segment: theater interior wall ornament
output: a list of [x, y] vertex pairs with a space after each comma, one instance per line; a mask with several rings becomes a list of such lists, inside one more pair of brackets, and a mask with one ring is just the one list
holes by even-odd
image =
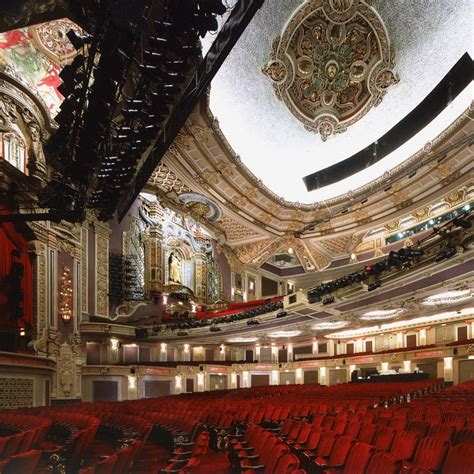
[[280, 37], [274, 38], [270, 61], [261, 69], [271, 80], [277, 97], [284, 102], [290, 111], [308, 130], [319, 133], [324, 142], [331, 134], [343, 132], [351, 125], [362, 118], [370, 109], [380, 103], [390, 87], [400, 80], [394, 70], [395, 63], [394, 51], [382, 20], [370, 3], [363, 0], [308, 0], [297, 9], [286, 25]]

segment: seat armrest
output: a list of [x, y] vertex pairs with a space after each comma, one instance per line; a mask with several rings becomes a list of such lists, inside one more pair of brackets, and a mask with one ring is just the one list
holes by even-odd
[[248, 455], [246, 456], [238, 455], [239, 460], [240, 459], [255, 459], [259, 458], [259, 455], [255, 454], [257, 455]]
[[171, 454], [176, 455], [183, 455], [192, 454], [192, 451], [187, 451], [185, 452], [174, 452]]
[[263, 465], [258, 465], [256, 466], [241, 466], [241, 470], [246, 470], [250, 469], [255, 470], [262, 470], [266, 467]]

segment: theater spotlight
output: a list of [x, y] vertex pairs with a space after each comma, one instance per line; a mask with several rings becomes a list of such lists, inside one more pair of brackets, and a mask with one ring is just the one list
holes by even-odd
[[226, 6], [224, 5], [223, 4], [221, 0], [200, 0], [199, 3], [199, 8], [200, 12], [218, 15], [223, 15], [227, 10]]
[[445, 250], [444, 250], [437, 255], [435, 259], [436, 262], [440, 262], [442, 261], [450, 258], [457, 254], [457, 251], [455, 247], [451, 247]]
[[73, 46], [76, 50], [79, 50], [84, 47], [85, 44], [90, 44], [92, 41], [92, 36], [79, 36], [74, 30], [70, 29], [66, 34], [67, 37]]
[[335, 302], [335, 298], [334, 296], [330, 296], [325, 298], [324, 298], [322, 302], [323, 305], [327, 305], [331, 304]]
[[467, 229], [471, 228], [471, 222], [467, 220], [464, 218], [455, 218], [453, 221], [453, 225], [456, 227], [460, 227], [466, 230]]
[[367, 288], [369, 292], [373, 291], [380, 287], [381, 285], [382, 284], [378, 281], [375, 282], [371, 283], [370, 283]]

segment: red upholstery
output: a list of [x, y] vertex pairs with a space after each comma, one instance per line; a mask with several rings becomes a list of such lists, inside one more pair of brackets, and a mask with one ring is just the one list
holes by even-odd
[[419, 444], [412, 462], [414, 463], [404, 462], [404, 467], [412, 468], [415, 467], [431, 471], [439, 469], [443, 466], [444, 460], [451, 446], [449, 441], [439, 438], [432, 438], [428, 437], [421, 440]]
[[351, 448], [348, 456], [342, 470], [334, 468], [331, 468], [324, 471], [325, 474], [335, 474], [338, 472], [342, 472], [344, 474], [365, 474], [367, 466], [372, 456], [375, 451], [374, 447], [365, 443], [355, 443]]
[[8, 463], [2, 468], [0, 472], [3, 474], [17, 474], [24, 473], [26, 474], [34, 472], [36, 468], [41, 457], [41, 451], [37, 450], [33, 450], [14, 456], [10, 457]]
[[278, 462], [275, 467], [274, 474], [291, 474], [294, 470], [298, 469], [300, 463], [298, 457], [293, 454], [286, 454], [280, 458]]
[[348, 455], [354, 443], [354, 439], [348, 436], [340, 436], [335, 440], [333, 447], [329, 456], [325, 457], [318, 456], [314, 461], [315, 465], [320, 467], [323, 466], [342, 466], [345, 462]]
[[345, 435], [355, 438], [357, 437], [361, 428], [361, 424], [358, 422], [351, 422], [349, 423], [348, 423], [344, 432]]
[[443, 468], [443, 474], [472, 474], [474, 471], [474, 444], [460, 444], [451, 448], [446, 458]]
[[381, 452], [374, 455], [369, 462], [366, 473], [364, 474], [395, 474], [399, 473], [401, 466], [402, 461], [398, 459], [393, 455], [389, 453], [385, 452]]
[[390, 449], [390, 453], [397, 457], [399, 459], [404, 460], [412, 458], [419, 443], [420, 437], [417, 432], [401, 432], [396, 435], [394, 440]]
[[377, 430], [373, 442], [373, 444], [378, 451], [389, 451], [396, 433], [394, 429], [387, 427], [382, 427]]
[[357, 441], [369, 444], [372, 444], [374, 438], [376, 433], [377, 427], [376, 425], [370, 424], [366, 424], [361, 426], [361, 428], [357, 437]]

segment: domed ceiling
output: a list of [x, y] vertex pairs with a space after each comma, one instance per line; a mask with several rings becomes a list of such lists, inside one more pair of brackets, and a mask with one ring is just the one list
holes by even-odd
[[429, 140], [457, 116], [470, 100], [469, 94], [464, 95], [459, 109], [443, 121], [438, 118], [437, 130], [427, 130], [410, 149], [398, 150], [369, 168], [334, 185], [309, 193], [304, 186], [303, 177], [345, 159], [375, 141], [394, 126], [421, 102], [443, 78], [466, 51], [472, 55], [472, 4], [467, 0], [440, 1], [436, 2], [401, 0], [394, 2], [351, 0], [273, 0], [265, 2], [219, 71], [211, 86], [210, 107], [227, 139], [244, 164], [270, 189], [287, 200], [308, 203], [331, 198], [358, 187], [405, 160], [420, 144]]

